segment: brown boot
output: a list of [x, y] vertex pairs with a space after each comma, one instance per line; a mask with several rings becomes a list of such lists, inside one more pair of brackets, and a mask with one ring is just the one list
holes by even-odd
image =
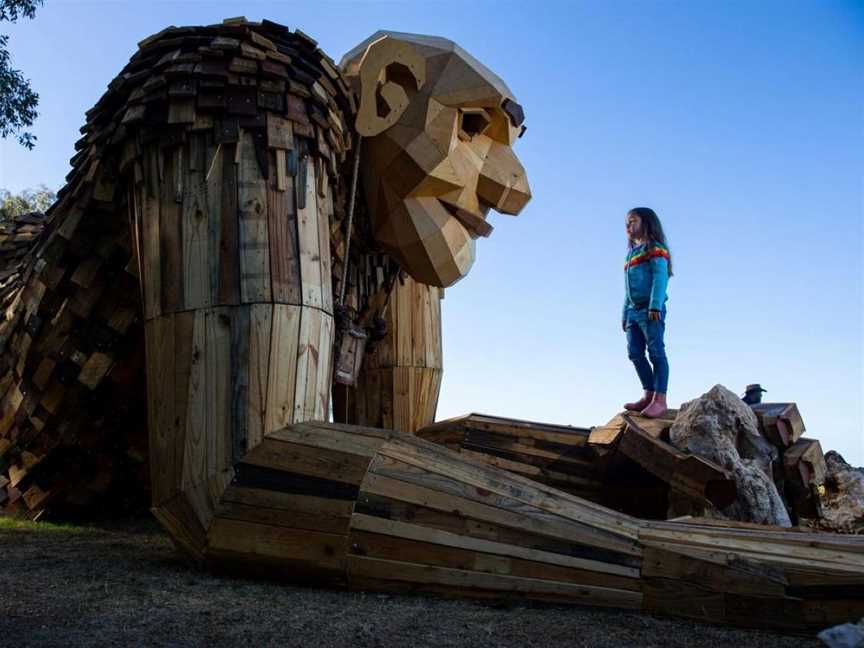
[[654, 396], [654, 392], [645, 390], [643, 398], [638, 401], [630, 403], [626, 403], [624, 406], [625, 410], [639, 412], [648, 406], [651, 402]]
[[658, 418], [663, 416], [667, 412], [666, 395], [667, 394], [656, 392], [650, 404], [641, 411], [641, 415], [650, 418]]

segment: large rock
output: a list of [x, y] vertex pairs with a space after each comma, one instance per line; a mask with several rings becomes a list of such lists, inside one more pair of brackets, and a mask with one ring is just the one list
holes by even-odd
[[830, 530], [849, 533], [864, 533], [864, 469], [851, 467], [837, 451], [830, 451], [824, 455], [828, 473], [825, 485], [825, 491], [821, 498], [822, 519], [819, 525]]
[[783, 501], [772, 479], [772, 465], [778, 456], [777, 449], [761, 436], [755, 414], [736, 394], [721, 385], [717, 385], [697, 399], [682, 405], [670, 431], [670, 440], [678, 448], [697, 454], [722, 466], [734, 475], [738, 490], [736, 501], [720, 512], [736, 520], [789, 527], [791, 521]]
[[832, 627], [822, 631], [818, 634], [818, 638], [826, 645], [830, 648], [864, 648], [864, 619], [861, 619], [857, 624], [849, 623]]

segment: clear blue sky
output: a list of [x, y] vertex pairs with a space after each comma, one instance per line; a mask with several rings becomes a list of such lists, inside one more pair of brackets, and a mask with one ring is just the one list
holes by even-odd
[[670, 400], [677, 405], [721, 383], [740, 393], [748, 382], [762, 382], [770, 400], [798, 402], [810, 434], [858, 465], [864, 464], [864, 302], [862, 291], [864, 140], [864, 1], [778, 2], [635, 2], [515, 3], [478, 1], [454, 3], [204, 2], [47, 2], [34, 20], [7, 27], [15, 66], [24, 69], [41, 97], [37, 150], [28, 153], [10, 141], [0, 143], [0, 186], [15, 191], [40, 184], [60, 187], [85, 113], [134, 52], [137, 41], [167, 25], [208, 24], [235, 15], [271, 19], [306, 31], [335, 59], [379, 28], [440, 35], [453, 39], [503, 77], [526, 109], [528, 131], [516, 148], [529, 173], [535, 198], [519, 218], [493, 215], [494, 234], [478, 244], [478, 260], [469, 277], [448, 291], [443, 307], [445, 374], [438, 418], [475, 411], [584, 426], [603, 423], [640, 390], [620, 330], [625, 211], [636, 204], [653, 207], [664, 221], [676, 265], [668, 302], [667, 347], [671, 363]]

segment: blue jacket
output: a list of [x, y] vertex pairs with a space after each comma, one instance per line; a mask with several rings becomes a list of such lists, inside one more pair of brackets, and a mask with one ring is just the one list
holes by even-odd
[[628, 252], [625, 263], [625, 297], [622, 315], [622, 322], [626, 317], [627, 308], [643, 308], [647, 306], [649, 310], [661, 310], [668, 298], [666, 293], [669, 276], [669, 252], [667, 247], [655, 241], [633, 247]]

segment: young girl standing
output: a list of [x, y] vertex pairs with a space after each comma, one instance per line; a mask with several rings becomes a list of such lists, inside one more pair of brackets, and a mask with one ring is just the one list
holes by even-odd
[[[644, 395], [640, 400], [624, 405], [625, 409], [638, 412], [647, 417], [661, 417], [667, 410], [666, 397], [669, 369], [665, 351], [664, 338], [668, 279], [672, 276], [671, 257], [660, 220], [653, 209], [638, 207], [627, 212], [626, 229], [629, 245], [625, 266], [625, 297], [622, 318], [622, 327], [627, 335], [628, 355], [633, 363], [644, 390]], [[647, 348], [648, 359], [644, 356]]]

